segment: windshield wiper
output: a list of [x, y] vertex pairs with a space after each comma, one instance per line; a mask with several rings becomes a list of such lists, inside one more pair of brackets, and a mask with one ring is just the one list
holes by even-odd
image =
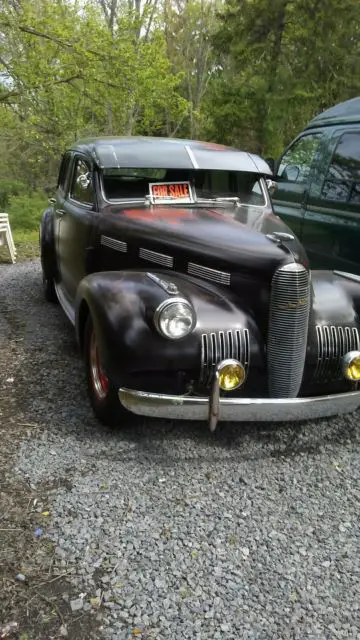
[[205, 198], [198, 198], [196, 199], [196, 203], [210, 203], [208, 202], [215, 203], [222, 203], [222, 202], [226, 203], [230, 202], [237, 206], [241, 206], [241, 201], [239, 197], [235, 196], [230, 196], [232, 197], [227, 197]]

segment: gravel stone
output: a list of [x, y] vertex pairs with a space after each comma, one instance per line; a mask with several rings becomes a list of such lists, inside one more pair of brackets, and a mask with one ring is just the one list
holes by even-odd
[[[59, 307], [42, 301], [40, 264], [36, 261], [15, 265], [0, 265], [0, 326], [13, 336], [14, 368], [6, 372], [6, 390], [16, 388], [25, 422], [39, 426], [25, 435], [14, 470], [33, 487], [44, 481], [50, 489], [45, 504], [50, 513], [42, 536], [55, 544], [54, 564], [60, 575], [65, 571], [75, 590], [90, 602], [99, 597], [99, 607], [93, 607], [94, 619], [101, 621], [104, 638], [129, 639], [135, 626], [141, 629], [142, 638], [167, 640], [205, 638], [227, 640], [302, 640], [360, 638], [359, 580], [360, 576], [360, 536], [358, 510], [360, 495], [360, 447], [359, 414], [299, 424], [221, 424], [213, 436], [205, 423], [180, 423], [139, 419], [136, 425], [112, 431], [101, 426], [93, 417], [85, 392], [83, 364], [77, 350], [73, 329]], [[69, 601], [72, 610], [84, 608], [84, 598]]]
[[78, 599], [71, 600], [70, 603], [71, 610], [74, 612], [83, 609], [83, 607], [84, 603], [82, 598], [78, 598]]

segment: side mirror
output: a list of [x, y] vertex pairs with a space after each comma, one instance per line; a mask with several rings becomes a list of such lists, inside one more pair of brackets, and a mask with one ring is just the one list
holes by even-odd
[[88, 173], [80, 175], [77, 179], [76, 182], [84, 191], [88, 188], [91, 182], [90, 174], [88, 171]]
[[265, 160], [269, 166], [272, 172], [275, 173], [275, 160], [272, 158], [265, 158]]
[[284, 170], [282, 174], [282, 177], [289, 181], [295, 182], [298, 178], [300, 172], [300, 168], [298, 166], [294, 165], [288, 165]]
[[266, 182], [267, 186], [270, 196], [272, 196], [275, 191], [277, 187], [277, 184], [274, 180], [270, 179], [266, 179]]

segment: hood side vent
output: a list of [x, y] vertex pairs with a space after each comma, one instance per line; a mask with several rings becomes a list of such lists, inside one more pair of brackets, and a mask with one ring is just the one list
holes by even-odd
[[226, 285], [230, 285], [231, 277], [230, 273], [214, 269], [204, 266], [189, 262], [187, 270], [189, 274], [203, 278], [217, 283]]

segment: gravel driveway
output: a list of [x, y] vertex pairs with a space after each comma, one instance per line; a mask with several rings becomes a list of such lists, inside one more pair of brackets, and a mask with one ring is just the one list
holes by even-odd
[[[12, 411], [17, 423], [10, 478], [26, 484], [33, 491], [46, 490], [46, 500], [33, 507], [39, 513], [46, 509], [38, 545], [53, 545], [52, 575], [64, 575], [71, 592], [58, 594], [64, 601], [62, 633], [79, 640], [91, 638], [90, 631], [71, 632], [71, 619], [84, 615], [96, 637], [123, 640], [133, 637], [162, 640], [201, 639], [324, 639], [360, 638], [360, 538], [359, 525], [360, 433], [357, 414], [300, 425], [255, 426], [222, 425], [213, 437], [204, 424], [139, 421], [138, 426], [110, 432], [94, 420], [86, 397], [82, 362], [77, 351], [73, 330], [59, 307], [43, 302], [38, 261], [0, 266], [0, 319], [1, 385], [7, 395], [6, 426]], [[36, 635], [27, 637], [57, 638], [61, 635]]]

